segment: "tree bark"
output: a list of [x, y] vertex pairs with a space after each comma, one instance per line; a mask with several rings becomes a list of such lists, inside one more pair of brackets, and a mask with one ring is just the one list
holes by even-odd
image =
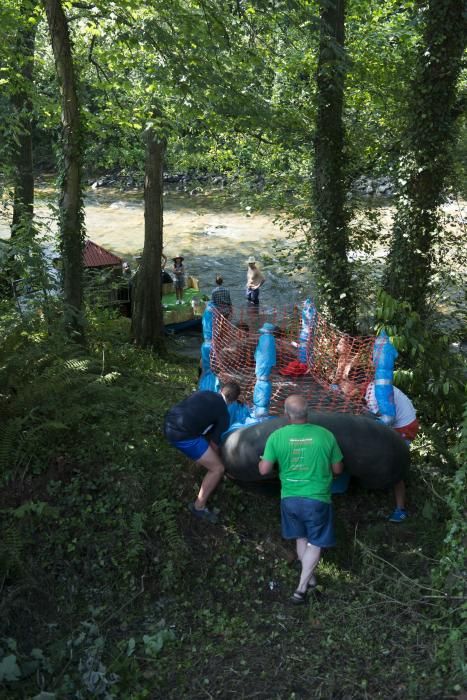
[[315, 142], [315, 157], [313, 187], [316, 223], [316, 252], [318, 271], [318, 281], [323, 305], [340, 328], [351, 331], [355, 328], [356, 311], [347, 253], [349, 244], [348, 219], [345, 206], [346, 182], [344, 147], [343, 105], [346, 62], [344, 51], [344, 25], [346, 4], [345, 0], [320, 0], [321, 14], [321, 25], [317, 80], [317, 99], [318, 103]]
[[81, 180], [82, 156], [81, 122], [71, 44], [67, 20], [60, 0], [43, 0], [48, 22], [54, 58], [61, 91], [62, 109], [63, 162], [61, 166], [62, 184], [59, 206], [60, 214], [60, 232], [63, 262], [63, 287], [66, 325], [72, 332], [82, 336], [83, 330], [83, 322], [81, 314], [82, 304], [82, 280], [84, 236], [84, 219]]
[[145, 236], [143, 253], [139, 269], [137, 273], [132, 314], [132, 333], [136, 343], [139, 347], [150, 348], [161, 354], [165, 353], [163, 314], [161, 299], [161, 261], [163, 242], [163, 164], [166, 147], [165, 139], [157, 137], [153, 125], [149, 125], [145, 132], [146, 151], [144, 196], [145, 210]]
[[384, 278], [384, 288], [395, 298], [409, 302], [414, 310], [425, 316], [428, 310], [427, 301], [435, 268], [435, 246], [442, 231], [439, 218], [439, 208], [451, 162], [451, 149], [454, 137], [454, 123], [460, 111], [456, 102], [456, 87], [460, 72], [462, 56], [466, 45], [465, 0], [430, 0], [423, 3], [420, 9], [425, 17], [424, 35], [419, 50], [415, 79], [410, 87], [404, 157], [400, 167], [400, 189], [393, 229], [393, 235]]
[[24, 0], [21, 4], [21, 17], [25, 20], [18, 33], [17, 46], [17, 55], [19, 60], [21, 81], [18, 91], [12, 97], [13, 108], [17, 115], [19, 128], [18, 143], [15, 154], [14, 193], [13, 214], [11, 228], [11, 236], [20, 231], [32, 231], [34, 208], [33, 144], [32, 139], [32, 120], [33, 106], [31, 94], [33, 79], [35, 42], [37, 25], [34, 19], [35, 0]]

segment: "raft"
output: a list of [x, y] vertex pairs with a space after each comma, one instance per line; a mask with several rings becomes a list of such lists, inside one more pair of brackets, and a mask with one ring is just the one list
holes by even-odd
[[[368, 416], [339, 413], [323, 413], [311, 411], [308, 415], [309, 422], [319, 425], [331, 431], [336, 438], [343, 455], [345, 468], [348, 473], [359, 480], [364, 487], [371, 489], [387, 489], [406, 477], [410, 463], [410, 452], [408, 446], [396, 431]], [[268, 437], [272, 432], [288, 423], [286, 417], [274, 417], [257, 424], [245, 427], [229, 434], [220, 448], [227, 475], [236, 481], [250, 483], [277, 481], [277, 472], [262, 477], [258, 470], [258, 463], [262, 454]]]

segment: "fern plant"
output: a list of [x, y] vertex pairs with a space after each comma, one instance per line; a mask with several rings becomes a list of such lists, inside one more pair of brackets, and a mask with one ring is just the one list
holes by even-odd
[[15, 577], [19, 575], [22, 569], [23, 560], [24, 540], [24, 536], [19, 526], [11, 519], [4, 518], [7, 521], [2, 524], [2, 536], [0, 540], [0, 578]]
[[169, 499], [164, 498], [154, 502], [151, 509], [153, 520], [153, 527], [155, 531], [159, 536], [159, 541], [161, 548], [162, 565], [160, 574], [161, 578], [161, 585], [163, 589], [171, 588], [180, 581], [185, 569], [185, 563], [187, 555], [187, 548], [180, 531], [176, 516], [177, 504]]

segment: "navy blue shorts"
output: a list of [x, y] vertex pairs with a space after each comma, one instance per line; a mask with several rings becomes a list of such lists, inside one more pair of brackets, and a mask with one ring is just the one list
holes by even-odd
[[333, 521], [333, 509], [332, 504], [312, 499], [300, 497], [287, 497], [281, 500], [281, 512], [282, 536], [286, 539], [306, 538], [309, 543], [319, 547], [330, 547], [336, 544]]
[[200, 436], [200, 437], [190, 439], [175, 441], [169, 440], [170, 444], [178, 449], [188, 457], [196, 461], [209, 449], [209, 443], [205, 438]]

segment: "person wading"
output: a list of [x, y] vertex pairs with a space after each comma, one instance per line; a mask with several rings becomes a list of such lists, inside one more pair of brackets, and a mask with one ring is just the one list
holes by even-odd
[[250, 256], [247, 261], [248, 265], [247, 272], [247, 279], [246, 290], [248, 303], [255, 306], [259, 305], [259, 291], [263, 284], [265, 283], [266, 279], [257, 266], [254, 256]]

